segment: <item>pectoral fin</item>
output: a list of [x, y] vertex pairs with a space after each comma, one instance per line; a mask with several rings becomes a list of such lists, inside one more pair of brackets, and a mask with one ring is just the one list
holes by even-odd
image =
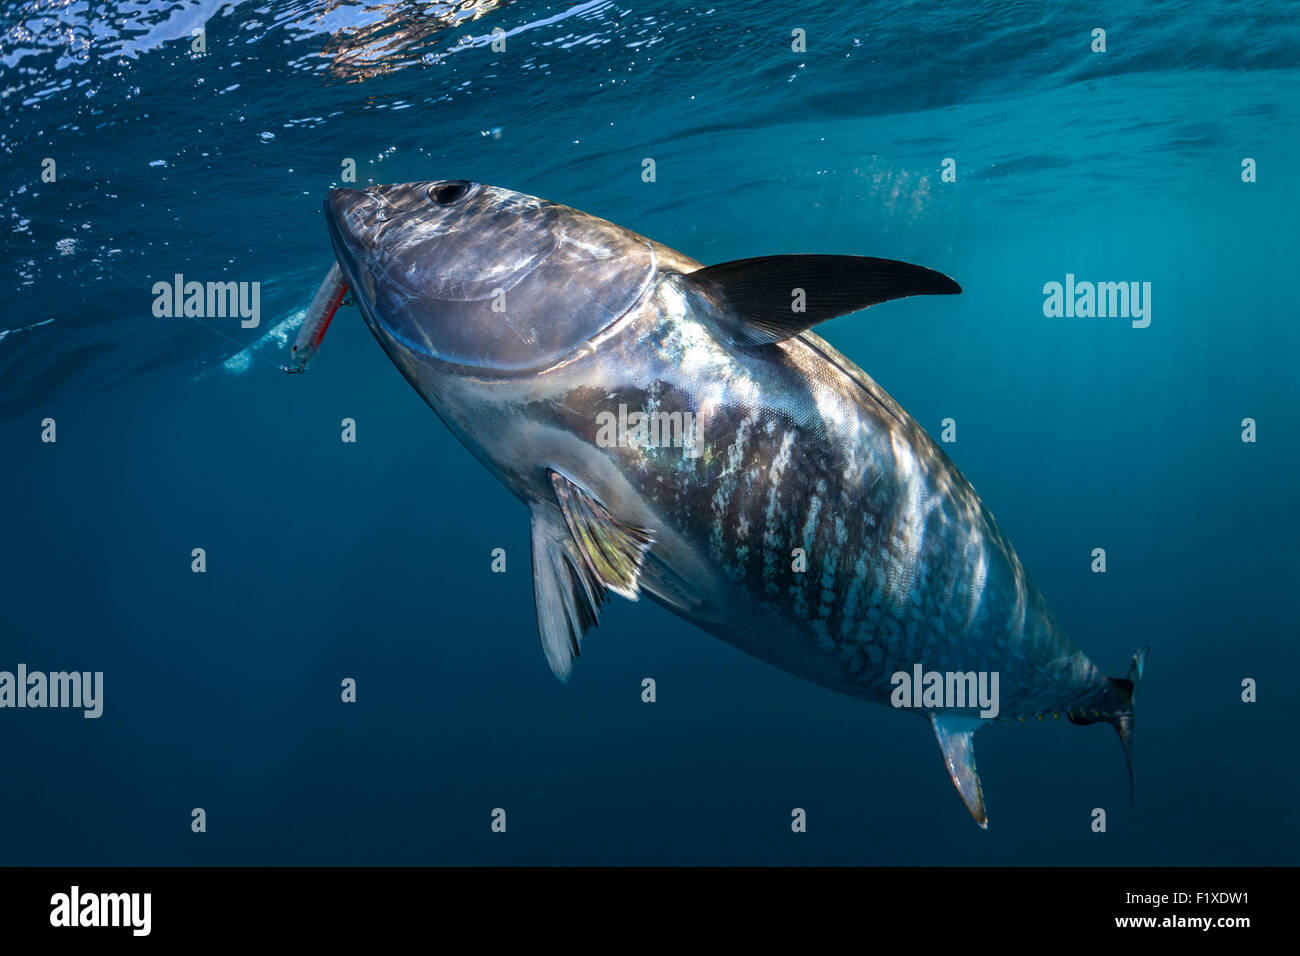
[[638, 600], [639, 580], [645, 554], [654, 540], [650, 531], [615, 519], [603, 505], [577, 484], [555, 471], [550, 471], [549, 475], [559, 504], [569, 529], [588, 568], [603, 587], [631, 600]]
[[653, 539], [646, 530], [617, 521], [598, 501], [570, 480], [552, 470], [550, 474], [557, 504], [541, 503], [532, 508], [532, 551], [535, 599], [540, 637], [549, 664], [558, 678], [567, 680], [585, 632], [596, 626], [608, 590], [636, 600], [643, 558]]
[[899, 261], [869, 257], [834, 255], [783, 255], [743, 259], [709, 266], [686, 275], [686, 281], [720, 305], [733, 340], [741, 346], [765, 345], [792, 337], [821, 322], [889, 300], [913, 295], [961, 293], [960, 285], [948, 277], [931, 269]]
[[946, 767], [955, 786], [976, 822], [983, 828], [987, 829], [988, 823], [983, 800], [981, 783], [978, 776], [973, 748], [973, 735], [979, 724], [978, 719], [948, 716], [936, 713], [931, 719], [944, 759]]

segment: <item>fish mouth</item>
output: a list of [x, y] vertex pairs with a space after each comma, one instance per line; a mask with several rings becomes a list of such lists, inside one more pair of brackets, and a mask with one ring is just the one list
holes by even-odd
[[373, 280], [365, 264], [365, 255], [371, 244], [367, 242], [366, 236], [375, 232], [382, 204], [379, 199], [366, 191], [344, 188], [337, 188], [330, 191], [324, 202], [324, 212], [332, 248], [347, 285], [367, 324], [374, 326], [368, 295], [373, 291]]
[[349, 263], [355, 261], [366, 233], [374, 231], [380, 206], [379, 200], [368, 192], [346, 188], [337, 188], [330, 191], [324, 202], [324, 211], [332, 243], [341, 267], [347, 272]]

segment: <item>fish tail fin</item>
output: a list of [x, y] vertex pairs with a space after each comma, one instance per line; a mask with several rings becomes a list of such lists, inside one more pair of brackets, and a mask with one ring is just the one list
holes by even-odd
[[1149, 648], [1144, 646], [1134, 655], [1127, 675], [1123, 678], [1107, 678], [1120, 698], [1121, 706], [1110, 713], [1093, 718], [1071, 715], [1070, 719], [1077, 724], [1093, 723], [1105, 720], [1115, 728], [1124, 751], [1130, 786], [1130, 800], [1134, 800], [1134, 718], [1135, 704], [1141, 681]]
[[1149, 648], [1144, 646], [1133, 656], [1128, 673], [1124, 678], [1111, 678], [1112, 683], [1124, 702], [1124, 706], [1110, 716], [1110, 721], [1119, 736], [1124, 751], [1130, 786], [1130, 802], [1134, 800], [1134, 771], [1133, 762], [1134, 740], [1134, 718], [1135, 704], [1141, 681]]

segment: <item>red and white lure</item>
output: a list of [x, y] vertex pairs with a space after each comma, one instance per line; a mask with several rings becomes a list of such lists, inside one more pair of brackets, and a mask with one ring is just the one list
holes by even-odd
[[291, 374], [300, 374], [304, 372], [317, 353], [332, 319], [343, 301], [348, 289], [339, 266], [336, 262], [331, 267], [309, 306], [292, 349], [292, 363], [284, 369]]

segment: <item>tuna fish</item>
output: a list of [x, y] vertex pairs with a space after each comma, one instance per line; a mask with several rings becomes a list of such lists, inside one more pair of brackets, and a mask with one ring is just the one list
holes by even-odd
[[709, 634], [790, 673], [854, 697], [914, 709], [931, 721], [950, 776], [976, 822], [988, 826], [971, 738], [987, 722], [1066, 716], [1075, 723], [1109, 722], [1120, 734], [1132, 780], [1133, 707], [1146, 653], [1138, 652], [1125, 678], [1107, 678], [1065, 634], [983, 502], [937, 443], [869, 375], [809, 329], [822, 321], [905, 296], [959, 294], [958, 283], [931, 269], [887, 259], [832, 255], [773, 255], [707, 266], [617, 225], [562, 205], [482, 183], [443, 181], [332, 190], [324, 206], [336, 260], [368, 326], [405, 377], [462, 442], [530, 510], [536, 611], [543, 650], [555, 675], [565, 680], [609, 593], [636, 601], [643, 593]]

